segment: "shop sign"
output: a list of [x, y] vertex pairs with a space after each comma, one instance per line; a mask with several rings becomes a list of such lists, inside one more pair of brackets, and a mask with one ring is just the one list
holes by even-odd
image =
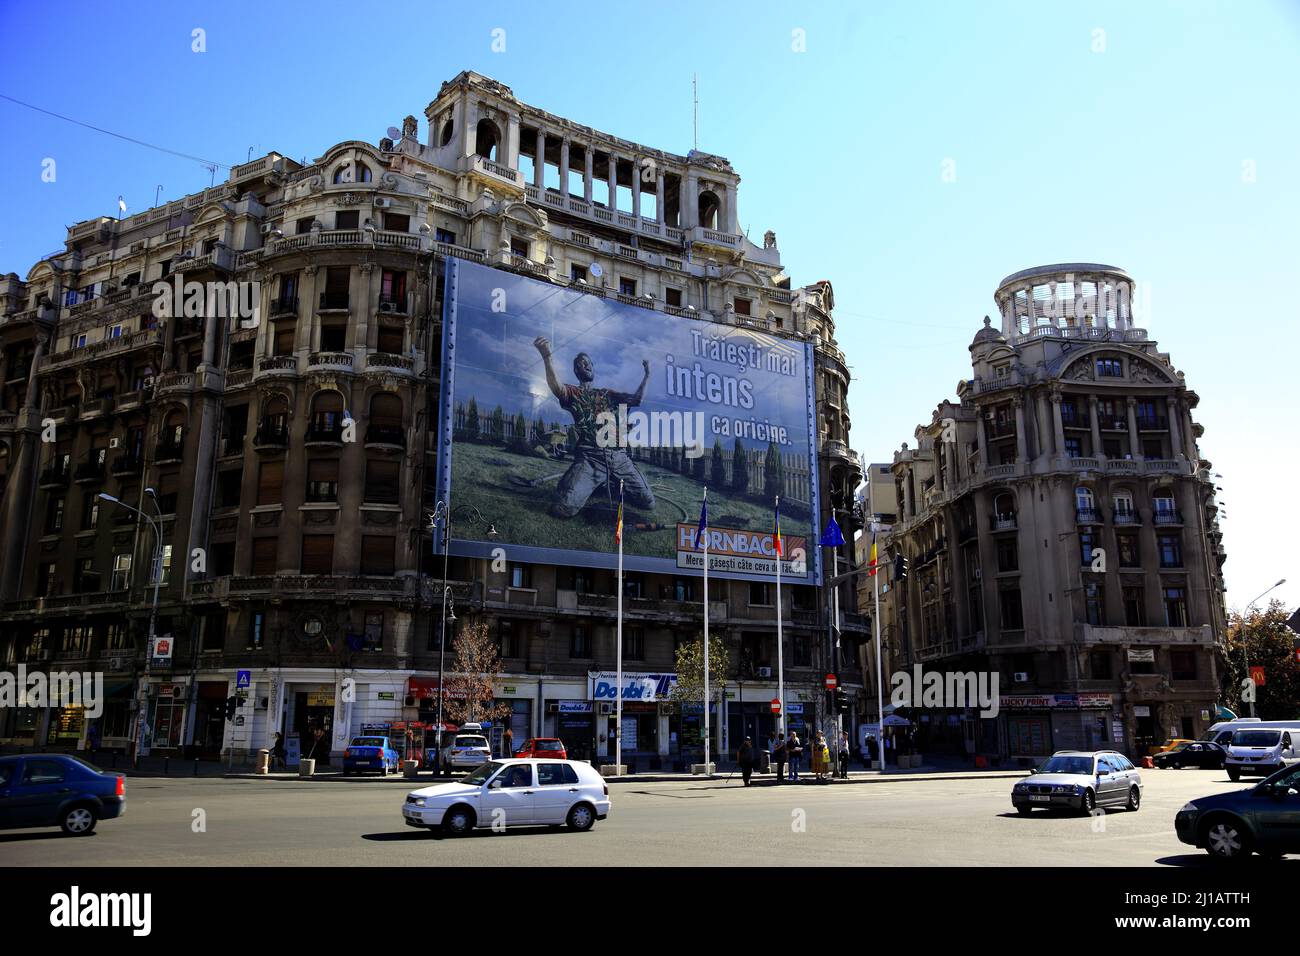
[[588, 672], [589, 694], [592, 700], [615, 700], [620, 696], [625, 701], [650, 701], [667, 700], [672, 689], [677, 682], [677, 674], [671, 673], [623, 672], [621, 692], [616, 691], [618, 676], [617, 672]]
[[1143, 662], [1154, 663], [1155, 659], [1155, 652], [1153, 648], [1142, 649], [1134, 648], [1129, 648], [1127, 652], [1127, 659], [1131, 662]]
[[503, 693], [508, 694], [516, 694], [516, 687], [512, 686], [503, 686]]
[[384, 701], [391, 701], [395, 700], [395, 693], [391, 691], [378, 691], [376, 697], [377, 700]]
[[1150, 717], [1150, 707], [1147, 705], [1137, 705], [1133, 707], [1134, 717]]
[[788, 715], [802, 715], [805, 706], [801, 703], [789, 703], [786, 709]]
[[1094, 709], [1109, 709], [1112, 705], [1112, 696], [1108, 694], [1046, 694], [1044, 695], [1024, 695], [1004, 696], [1000, 697], [1000, 707], [1013, 710], [1044, 709], [1079, 710]]
[[176, 683], [163, 683], [157, 685], [156, 696], [166, 698], [180, 698], [184, 697], [185, 691], [185, 685]]
[[160, 667], [170, 667], [172, 662], [174, 643], [172, 635], [162, 635], [153, 637], [150, 650], [151, 666]]
[[592, 712], [592, 705], [590, 701], [563, 700], [558, 702], [558, 713], [565, 714], [588, 714]]
[[307, 694], [307, 706], [314, 707], [334, 706], [335, 702], [332, 692], [316, 692]]

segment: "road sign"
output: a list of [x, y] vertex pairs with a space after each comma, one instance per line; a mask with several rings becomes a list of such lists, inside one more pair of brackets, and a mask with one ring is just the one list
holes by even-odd
[[781, 701], [775, 698], [770, 702], [771, 712], [775, 715], [779, 715], [781, 711]]
[[835, 674], [827, 674], [825, 677], [825, 687], [829, 690], [834, 690], [839, 682]]
[[237, 688], [247, 688], [251, 686], [251, 670], [237, 670]]
[[1265, 668], [1261, 666], [1250, 666], [1250, 677], [1257, 687], [1265, 686]]

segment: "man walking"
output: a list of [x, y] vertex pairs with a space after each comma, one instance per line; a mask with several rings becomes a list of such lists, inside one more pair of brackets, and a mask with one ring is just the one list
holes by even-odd
[[790, 768], [788, 779], [792, 782], [799, 782], [799, 772], [803, 747], [796, 732], [791, 729], [786, 746]]
[[513, 733], [511, 728], [507, 726], [504, 732], [503, 739], [503, 750], [502, 755], [505, 759], [513, 757]]
[[787, 749], [785, 739], [778, 734], [774, 734], [773, 738], [774, 742], [772, 746], [772, 760], [776, 769], [775, 779], [777, 784], [781, 784], [784, 780], [786, 761], [787, 763]]
[[838, 775], [840, 779], [848, 779], [848, 772], [850, 756], [850, 747], [848, 735], [846, 731], [841, 731], [839, 742], [839, 773]]

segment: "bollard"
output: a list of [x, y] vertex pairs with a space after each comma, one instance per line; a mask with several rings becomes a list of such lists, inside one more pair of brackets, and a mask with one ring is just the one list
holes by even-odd
[[257, 755], [254, 772], [259, 775], [266, 775], [269, 771], [269, 766], [270, 750], [265, 748], [257, 750]]
[[199, 761], [196, 757], [193, 762], [193, 776], [197, 777], [199, 774]]
[[316, 760], [308, 758], [302, 758], [299, 764], [299, 777], [313, 777], [314, 771]]

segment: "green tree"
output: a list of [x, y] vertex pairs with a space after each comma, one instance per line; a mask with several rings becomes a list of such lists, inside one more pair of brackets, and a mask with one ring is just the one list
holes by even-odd
[[732, 478], [731, 485], [732, 491], [738, 495], [743, 495], [747, 493], [749, 485], [749, 476], [747, 455], [741, 440], [736, 438], [733, 446], [732, 465]]
[[[670, 692], [670, 699], [685, 702], [702, 702], [704, 692], [704, 642], [702, 634], [697, 640], [679, 645], [675, 653], [675, 668], [677, 675], [677, 683]], [[728, 671], [728, 649], [724, 640], [715, 634], [709, 638], [709, 671], [711, 692], [715, 694], [726, 678]]]
[[514, 417], [512, 429], [513, 433], [513, 444], [521, 449], [528, 447], [528, 424], [521, 412]]
[[1293, 719], [1300, 696], [1300, 663], [1296, 658], [1294, 635], [1286, 625], [1289, 614], [1281, 602], [1275, 600], [1263, 611], [1256, 609], [1244, 616], [1236, 611], [1230, 612], [1225, 647], [1228, 660], [1228, 680], [1225, 697], [1229, 707], [1242, 716], [1250, 713], [1250, 706], [1242, 700], [1243, 683], [1248, 676], [1246, 658], [1248, 654], [1250, 668], [1263, 667], [1265, 676], [1265, 684], [1256, 688], [1255, 715], [1267, 720]]
[[710, 482], [713, 487], [720, 490], [726, 487], [726, 474], [723, 450], [719, 439], [715, 438], [715, 442], [712, 450], [711, 461], [711, 471]]
[[770, 498], [781, 493], [781, 465], [778, 452], [774, 443], [769, 443], [764, 460], [764, 492], [766, 497]]
[[491, 418], [491, 437], [494, 442], [500, 444], [505, 444], [505, 418], [503, 409], [499, 404], [492, 413]]
[[475, 398], [471, 397], [466, 413], [465, 426], [465, 433], [467, 438], [472, 441], [477, 440], [479, 433], [479, 411]]

